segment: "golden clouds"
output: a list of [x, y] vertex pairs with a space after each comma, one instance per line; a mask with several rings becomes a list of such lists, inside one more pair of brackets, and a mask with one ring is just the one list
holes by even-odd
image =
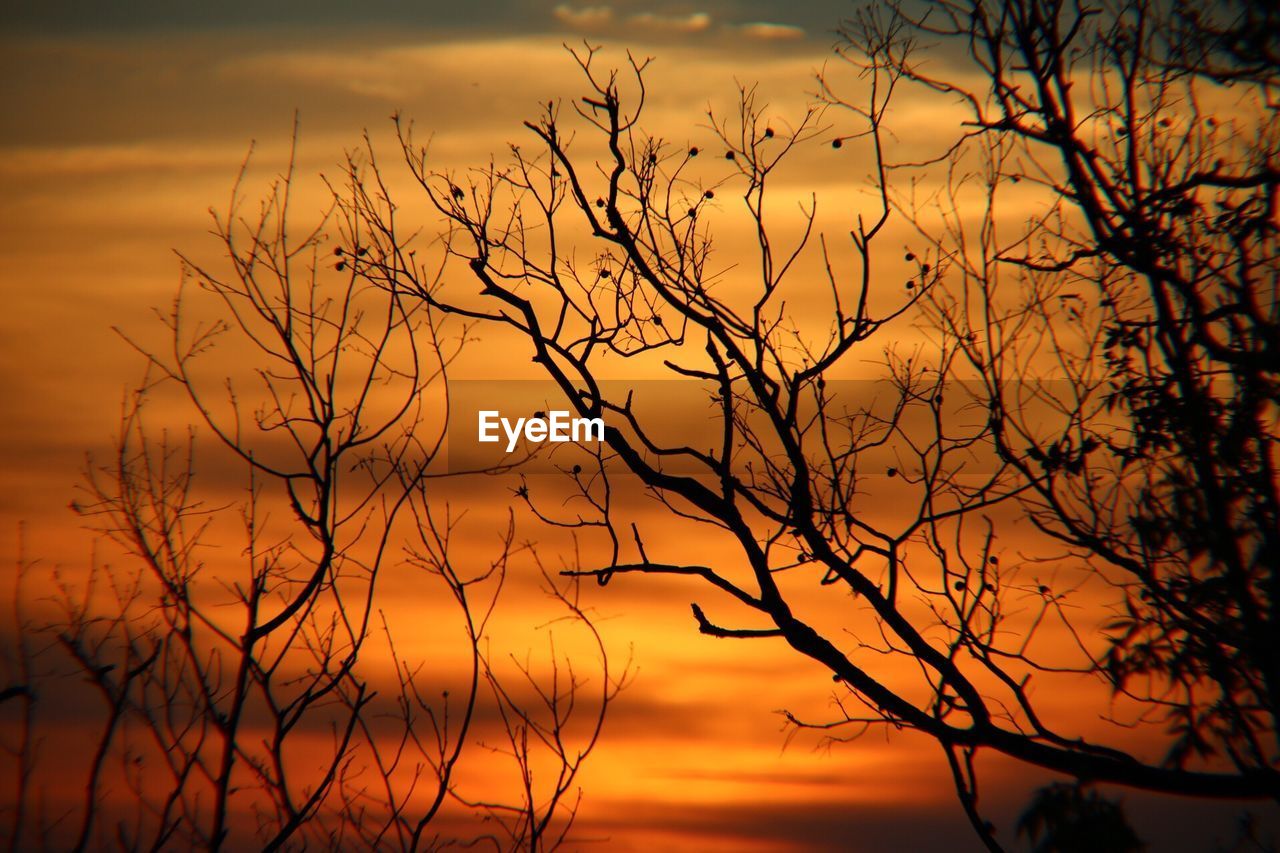
[[555, 7], [553, 14], [556, 20], [570, 29], [590, 34], [607, 34], [632, 38], [687, 36], [718, 33], [731, 37], [746, 37], [753, 40], [772, 41], [793, 41], [805, 38], [805, 28], [789, 24], [765, 22], [738, 23], [718, 17], [709, 11], [692, 11], [681, 14], [647, 11], [617, 14], [612, 6], [605, 5], [576, 7], [568, 4], [562, 4]]
[[740, 25], [739, 29], [743, 34], [755, 39], [766, 40], [794, 40], [803, 38], [805, 34], [803, 29], [795, 26], [761, 22]]
[[628, 22], [640, 27], [661, 32], [686, 33], [697, 33], [705, 31], [711, 26], [712, 19], [710, 15], [704, 12], [693, 12], [686, 15], [664, 15], [646, 12], [629, 17]]
[[562, 4], [555, 7], [553, 13], [556, 19], [570, 27], [576, 29], [591, 30], [598, 29], [612, 22], [613, 18], [613, 9], [608, 6], [593, 6], [578, 8], [574, 8], [566, 4]]

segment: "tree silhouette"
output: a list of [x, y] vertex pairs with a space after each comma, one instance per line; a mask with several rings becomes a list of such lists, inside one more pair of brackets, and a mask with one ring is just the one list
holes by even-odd
[[1146, 849], [1127, 822], [1120, 805], [1099, 795], [1097, 791], [1078, 784], [1055, 783], [1039, 791], [1031, 804], [1018, 820], [1018, 834], [1027, 836], [1033, 843], [1033, 853], [1067, 853], [1071, 851], [1097, 851], [1101, 853], [1136, 853]]
[[[933, 328], [962, 355], [954, 376], [977, 377], [976, 402], [989, 413], [992, 443], [1019, 475], [1019, 504], [1038, 528], [1117, 587], [1122, 603], [1090, 668], [1170, 733], [1165, 766], [1186, 769], [1194, 758], [1210, 757], [1265, 789], [1274, 785], [1277, 716], [1277, 573], [1280, 568], [1280, 482], [1276, 472], [1280, 379], [1276, 196], [1280, 165], [1274, 95], [1276, 38], [1259, 6], [1130, 2], [1095, 7], [1021, 1], [998, 8], [980, 3], [932, 3], [926, 15], [897, 6], [888, 16], [865, 15], [846, 32], [869, 49], [862, 58], [965, 104], [971, 133], [940, 157], [952, 175], [948, 192], [927, 206], [905, 200], [901, 208], [932, 244], [957, 286], [933, 290], [928, 301]], [[916, 61], [917, 42], [928, 39], [961, 49], [983, 82], [981, 89], [928, 71]], [[1042, 212], [1012, 227], [995, 213], [1014, 183]], [[963, 193], [966, 180], [975, 180], [987, 199]], [[961, 198], [974, 205], [962, 224]]]
[[[1137, 0], [1103, 8], [1029, 0], [992, 6], [981, 2], [871, 8], [845, 28], [841, 54], [859, 73], [861, 97], [843, 98], [834, 71], [819, 78], [824, 102], [863, 124], [832, 139], [821, 106], [785, 124], [744, 88], [734, 115], [707, 115], [717, 147], [675, 144], [642, 129], [646, 63], [632, 57], [627, 76], [599, 70], [595, 49], [575, 52], [589, 91], [527, 123], [534, 146], [513, 145], [509, 162], [460, 174], [435, 170], [409, 125], [397, 120], [408, 166], [448, 225], [447, 252], [468, 267], [481, 293], [418, 282], [403, 262], [403, 287], [436, 309], [514, 334], [578, 415], [607, 419], [606, 457], [597, 476], [571, 482], [593, 514], [558, 517], [520, 490], [545, 520], [604, 530], [613, 559], [587, 574], [604, 584], [623, 575], [683, 575], [724, 596], [740, 617], [693, 604], [697, 629], [714, 637], [781, 642], [830, 671], [839, 715], [828, 721], [790, 720], [845, 739], [879, 723], [929, 734], [945, 751], [965, 811], [988, 847], [999, 846], [978, 808], [976, 757], [984, 749], [1077, 779], [1208, 798], [1275, 798], [1280, 792], [1276, 758], [1277, 400], [1276, 131], [1271, 73], [1264, 43], [1223, 37], [1245, 29], [1214, 7], [1173, 11]], [[778, 169], [825, 139], [831, 149], [858, 150], [875, 189], [872, 209], [852, 217], [846, 256], [818, 232], [817, 194], [799, 199], [802, 226], [786, 239], [773, 218]], [[1075, 676], [1106, 683], [1137, 726], [1164, 725], [1169, 754], [1157, 759], [1082, 734], [1079, 720], [1050, 720], [1034, 687]], [[670, 435], [634, 394], [604, 384], [606, 356], [707, 385], [715, 437], [709, 446]], [[972, 113], [952, 143], [922, 163], [890, 162], [888, 117], [895, 92], [916, 83]], [[678, 518], [703, 524], [728, 555], [717, 565], [691, 564], [608, 502], [612, 472], [626, 471]], [[911, 353], [886, 346], [887, 377], [874, 401], [842, 399], [833, 382], [888, 322], [918, 310], [934, 344]], [[906, 252], [910, 281], [883, 294], [889, 253], [873, 251], [894, 213], [906, 213], [928, 247]], [[711, 228], [724, 197], [741, 199], [753, 245], [751, 258], [717, 256]], [[997, 532], [1003, 512], [1028, 517], [1043, 538], [1030, 556], [1004, 552]], [[1071, 603], [1081, 583], [1110, 589], [1120, 614], [1079, 616]], [[995, 204], [1015, 192], [1038, 212], [1010, 233]], [[941, 41], [945, 63], [916, 64], [923, 40]], [[921, 196], [911, 170], [941, 176], [942, 191]], [[1072, 638], [1074, 649], [1046, 649], [1036, 639], [1052, 630]], [[388, 221], [376, 221], [387, 256], [399, 246]], [[798, 592], [814, 587], [831, 591], [826, 609]]]
[[[577, 774], [599, 737], [606, 710], [623, 683], [572, 584], [541, 571], [562, 632], [576, 634], [597, 657], [571, 662], [558, 650], [514, 658], [492, 639], [500, 593], [512, 565], [538, 557], [508, 522], [488, 555], [454, 544], [459, 513], [433, 466], [443, 439], [442, 401], [450, 364], [464, 341], [421, 301], [358, 272], [354, 261], [367, 255], [363, 218], [349, 205], [386, 200], [362, 193], [363, 165], [351, 159], [335, 206], [309, 229], [293, 232], [289, 210], [296, 181], [290, 168], [266, 191], [256, 212], [247, 212], [239, 180], [213, 230], [225, 254], [219, 267], [205, 267], [184, 256], [182, 287], [164, 320], [167, 348], [137, 347], [148, 363], [147, 377], [127, 399], [111, 459], [91, 460], [76, 511], [126, 555], [124, 564], [95, 560], [86, 576], [20, 568], [17, 667], [22, 726], [12, 747], [21, 767], [7, 846], [238, 849], [433, 849], [454, 840], [522, 850], [554, 849], [564, 843], [578, 809]], [[402, 651], [382, 597], [390, 577], [421, 590], [418, 600], [451, 602], [432, 610], [447, 630], [427, 661]], [[83, 754], [48, 747], [56, 733], [46, 714], [60, 703], [85, 709], [77, 729], [92, 733]], [[458, 778], [467, 762], [506, 770], [506, 781], [473, 791]], [[177, 395], [197, 419], [180, 441], [154, 423], [170, 424]], [[83, 800], [64, 814], [37, 806], [82, 781]], [[492, 712], [498, 726], [483, 730], [477, 719]], [[197, 431], [216, 439], [198, 452]]]

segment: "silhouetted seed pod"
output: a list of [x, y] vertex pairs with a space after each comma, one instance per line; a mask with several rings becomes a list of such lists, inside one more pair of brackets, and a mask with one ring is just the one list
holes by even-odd
[[773, 138], [775, 134], [772, 128], [766, 127], [763, 135], [767, 138]]
[[455, 199], [459, 200], [463, 199], [465, 195], [463, 191], [460, 187], [454, 186], [452, 189], [452, 194]]
[[582, 466], [579, 464], [575, 464], [572, 469], [572, 473], [575, 475], [582, 473]]
[[711, 190], [706, 190], [704, 193], [704, 197], [707, 199], [711, 199], [714, 198], [714, 192]]
[[695, 146], [694, 146], [689, 149], [689, 157], [696, 157], [699, 153], [699, 149]]
[[663, 321], [661, 317], [655, 315], [652, 319], [653, 324], [658, 327], [663, 327]]
[[953, 585], [954, 590], [959, 591], [964, 590], [965, 586], [964, 581], [956, 580]]
[[595, 203], [597, 208], [605, 208], [605, 202], [603, 198], [597, 198]]
[[997, 557], [993, 555], [989, 557], [988, 562], [992, 565], [998, 565], [999, 561]]
[[599, 278], [604, 279], [609, 279], [611, 276], [611, 272], [607, 269], [601, 268], [598, 273]]
[[931, 267], [929, 263], [924, 263], [921, 268], [922, 272], [927, 274], [931, 271]]
[[837, 138], [832, 141], [832, 148], [836, 149], [840, 149], [843, 145], [843, 141], [841, 138]]
[[907, 252], [904, 257], [904, 261], [911, 262], [915, 260], [915, 256], [912, 252]]
[[896, 468], [890, 467], [887, 471], [887, 476], [891, 477], [896, 477], [898, 472]]
[[335, 266], [336, 271], [342, 271], [345, 269], [346, 265], [345, 261], [339, 261]]
[[367, 248], [363, 247], [359, 247], [356, 254], [360, 257], [363, 257], [367, 255]]
[[339, 246], [334, 249], [333, 255], [338, 256], [342, 256], [345, 250], [340, 246]]
[[910, 290], [914, 289], [915, 285], [914, 281], [908, 280], [905, 285], [906, 289]]
[[725, 157], [726, 160], [734, 160], [736, 155], [734, 151], [730, 150], [726, 152]]

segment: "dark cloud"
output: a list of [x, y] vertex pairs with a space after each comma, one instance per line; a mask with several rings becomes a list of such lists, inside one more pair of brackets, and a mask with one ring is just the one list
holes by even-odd
[[622, 833], [639, 824], [647, 831], [705, 838], [706, 849], [751, 849], [769, 842], [783, 849], [813, 853], [851, 853], [894, 850], [976, 851], [982, 849], [956, 807], [954, 815], [945, 809], [921, 809], [918, 804], [898, 804], [839, 802], [804, 804], [760, 800], [730, 804], [676, 804], [661, 809], [645, 808], [642, 814], [633, 813], [615, 821], [593, 820], [579, 828], [579, 834], [602, 833]]
[[237, 0], [214, 4], [176, 3], [154, 0], [115, 4], [78, 0], [60, 3], [22, 3], [6, 0], [2, 5], [7, 29], [11, 34], [265, 28], [365, 27], [389, 25], [401, 28], [520, 34], [597, 27], [606, 23], [658, 26], [696, 32], [717, 25], [774, 24], [820, 35], [829, 32], [855, 7], [846, 0], [822, 0], [801, 4], [764, 0], [737, 2], [718, 0], [693, 6], [654, 0], [650, 2], [580, 2], [489, 0], [460, 4], [407, 0], [371, 0], [358, 4], [328, 0], [281, 0], [271, 3]]
[[19, 3], [6, 0], [4, 14], [9, 32], [56, 32], [135, 31], [174, 29], [200, 29], [293, 26], [362, 26], [389, 24], [437, 28], [470, 28], [518, 32], [544, 21], [545, 12], [536, 5], [508, 0], [479, 0], [464, 4], [442, 3], [423, 0], [370, 0], [357, 4], [335, 0], [280, 0], [268, 4], [251, 0], [230, 0], [216, 4], [168, 2], [164, 0], [145, 0], [116, 4], [81, 0], [59, 3]]
[[[580, 823], [576, 835], [628, 839], [639, 831], [679, 837], [703, 839], [707, 850], [781, 849], [803, 853], [856, 853], [878, 851], [943, 851], [957, 853], [983, 850], [956, 802], [871, 802], [854, 799], [807, 803], [788, 802], [777, 799], [716, 803], [680, 802], [678, 788], [672, 792], [673, 804], [658, 809], [646, 804], [611, 817], [590, 819]], [[1263, 807], [1237, 803], [1194, 802], [1131, 792], [1121, 795], [1129, 819], [1150, 849], [1175, 853], [1229, 848], [1240, 840], [1237, 823], [1247, 810], [1258, 819], [1259, 838], [1273, 838], [1277, 830], [1277, 818]], [[998, 792], [984, 812], [997, 824], [997, 837], [1011, 849], [1024, 849], [1025, 840], [1016, 835], [1016, 819], [1031, 788], [1019, 786]]]

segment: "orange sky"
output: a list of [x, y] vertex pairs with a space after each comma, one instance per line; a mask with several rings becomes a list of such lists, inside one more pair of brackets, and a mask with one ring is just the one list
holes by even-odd
[[[732, 108], [736, 82], [757, 83], [779, 119], [799, 114], [810, 99], [815, 71], [828, 61], [840, 5], [799, 12], [783, 3], [675, 8], [562, 6], [512, 3], [513, 24], [499, 25], [478, 12], [473, 20], [395, 19], [388, 6], [364, 22], [330, 10], [286, 20], [89, 22], [27, 20], [0, 38], [0, 148], [0, 382], [7, 414], [0, 422], [0, 587], [11, 587], [19, 521], [25, 523], [28, 556], [75, 571], [90, 555], [92, 538], [68, 510], [86, 451], [104, 452], [118, 417], [123, 389], [140, 374], [139, 360], [111, 328], [155, 340], [152, 308], [167, 305], [179, 277], [173, 249], [215, 259], [206, 209], [224, 205], [238, 165], [254, 139], [250, 193], [284, 165], [295, 108], [302, 124], [298, 163], [312, 200], [321, 198], [316, 173], [332, 172], [365, 127], [389, 157], [393, 142], [388, 116], [397, 108], [430, 135], [437, 167], [462, 169], [500, 153], [542, 102], [578, 95], [581, 81], [561, 42], [586, 35], [608, 44], [607, 62], [621, 62], [623, 46], [653, 56], [646, 125], [674, 140], [706, 144], [705, 110]], [[689, 602], [728, 607], [700, 586], [658, 579], [619, 578], [606, 589], [585, 590], [619, 662], [632, 649], [637, 676], [606, 724], [605, 739], [588, 767], [578, 835], [620, 850], [798, 850], [978, 849], [951, 791], [941, 752], [923, 738], [877, 732], [828, 750], [805, 734], [788, 743], [778, 709], [820, 714], [829, 706], [830, 678], [770, 640], [746, 643], [702, 637], [689, 616]], [[779, 177], [779, 227], [784, 234], [799, 223], [788, 201], [821, 192], [821, 223], [835, 233], [848, 232], [850, 212], [868, 204], [865, 163], [854, 145], [837, 152], [822, 146]], [[901, 157], [954, 133], [956, 114], [944, 104], [907, 97], [892, 116]], [[1182, 822], [1157, 819], [1170, 805], [1130, 795], [1141, 832], [1154, 841], [1179, 837], [1189, 824], [1220, 835], [1223, 811], [1177, 803]], [[988, 800], [1007, 842], [1018, 806], [1045, 777], [992, 759]], [[474, 506], [469, 547], [481, 548], [510, 495], [515, 477], [453, 486], [456, 500]], [[391, 577], [389, 609], [409, 650], [436, 605], [412, 574]], [[516, 580], [503, 607], [517, 648], [544, 612], [528, 577]], [[1077, 728], [1092, 731], [1108, 709], [1101, 689], [1047, 696], [1047, 708], [1064, 715], [1079, 709], [1082, 694], [1098, 700]], [[672, 541], [659, 543], [689, 559], [724, 560], [719, 544], [670, 529]], [[905, 232], [899, 224], [883, 242], [896, 299]], [[494, 356], [480, 345], [460, 364], [459, 376], [492, 377]], [[524, 513], [520, 530], [554, 554], [559, 539]], [[726, 214], [721, 251], [730, 257], [748, 238]], [[920, 335], [904, 322], [893, 337], [910, 343]], [[801, 591], [801, 601], [830, 608], [815, 590]], [[653, 508], [637, 504], [637, 517], [658, 525]], [[76, 729], [75, 713], [63, 712], [60, 724]], [[1020, 540], [1015, 527], [1005, 545], [1012, 553]]]

